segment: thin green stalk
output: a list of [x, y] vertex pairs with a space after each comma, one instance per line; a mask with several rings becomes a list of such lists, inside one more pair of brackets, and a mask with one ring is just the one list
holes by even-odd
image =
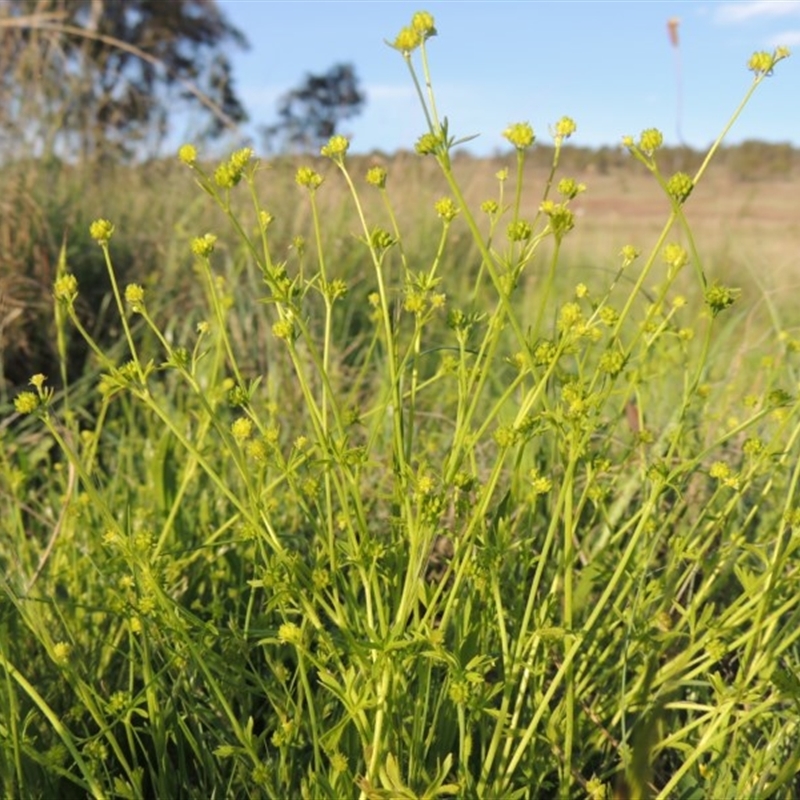
[[572, 663], [583, 643], [594, 628], [603, 613], [607, 613], [607, 605], [623, 578], [629, 562], [640, 545], [647, 528], [646, 524], [655, 509], [657, 498], [661, 490], [661, 486], [653, 486], [642, 508], [637, 526], [619, 559], [612, 575], [590, 614], [565, 657], [538, 705], [512, 756], [496, 789], [500, 793], [507, 791], [509, 779], [515, 772], [539, 726], [543, 715], [550, 706], [551, 700], [561, 686]]
[[131, 355], [137, 370], [139, 379], [143, 385], [145, 382], [145, 376], [127, 319], [125, 308], [119, 289], [111, 259], [109, 247], [107, 242], [102, 242], [101, 246], [106, 266], [120, 318]]
[[7, 659], [4, 654], [0, 652], [0, 664], [6, 672], [21, 688], [48, 721], [57, 735], [68, 751], [78, 769], [83, 777], [85, 784], [82, 788], [90, 792], [96, 800], [104, 800], [106, 795], [86, 762], [81, 755], [69, 730], [65, 727], [58, 716], [34, 687]]

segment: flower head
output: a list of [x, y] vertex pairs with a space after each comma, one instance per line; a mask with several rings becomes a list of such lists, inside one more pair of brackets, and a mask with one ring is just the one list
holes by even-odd
[[648, 156], [652, 156], [656, 151], [660, 149], [663, 143], [663, 134], [656, 128], [645, 129], [640, 135], [639, 142], [639, 149]]
[[125, 290], [125, 298], [134, 313], [140, 313], [144, 307], [144, 290], [142, 286], [138, 284], [129, 284]]
[[534, 143], [535, 137], [533, 129], [529, 123], [526, 122], [522, 123], [515, 123], [509, 126], [503, 131], [503, 135], [516, 149], [521, 151], [527, 149]]
[[574, 214], [567, 206], [561, 203], [555, 203], [552, 201], [543, 201], [540, 205], [540, 211], [547, 215], [549, 219], [551, 229], [556, 239], [560, 241], [574, 226]]
[[253, 150], [248, 147], [233, 152], [229, 159], [229, 164], [234, 171], [241, 174], [253, 157]]
[[35, 393], [28, 391], [23, 391], [14, 399], [14, 406], [17, 413], [24, 415], [32, 414], [39, 406], [39, 397]]
[[539, 470], [535, 468], [529, 471], [528, 477], [531, 487], [532, 494], [536, 495], [545, 494], [552, 489], [552, 479], [546, 476], [540, 474]]
[[101, 246], [107, 245], [114, 231], [114, 226], [108, 220], [102, 219], [98, 219], [91, 223], [90, 228], [90, 236]]
[[191, 249], [194, 254], [202, 258], [206, 258], [210, 256], [214, 249], [215, 244], [217, 240], [216, 236], [210, 233], [206, 233], [205, 235], [193, 239], [191, 243]]
[[341, 161], [349, 148], [350, 143], [348, 139], [341, 135], [336, 135], [331, 137], [328, 143], [321, 148], [321, 155], [330, 158], [335, 161]]
[[422, 41], [422, 37], [419, 32], [412, 27], [403, 27], [392, 44], [393, 47], [402, 53], [406, 58], [412, 52], [419, 47]]
[[771, 74], [775, 63], [775, 56], [765, 51], [758, 51], [753, 54], [748, 61], [748, 69], [758, 75], [767, 75]]
[[625, 363], [625, 359], [624, 354], [616, 350], [607, 350], [601, 357], [598, 364], [600, 371], [614, 377], [621, 371]]
[[366, 178], [367, 183], [377, 188], [381, 189], [385, 188], [387, 177], [387, 172], [385, 168], [376, 165], [372, 167], [367, 171]]
[[564, 116], [556, 122], [555, 129], [554, 138], [559, 141], [570, 137], [577, 130], [577, 126], [574, 120], [568, 116]]
[[415, 151], [421, 155], [428, 155], [435, 154], [441, 143], [442, 142], [441, 137], [429, 132], [421, 135], [415, 144]]
[[78, 282], [76, 278], [73, 274], [67, 273], [57, 278], [54, 283], [54, 297], [60, 302], [64, 302], [68, 304], [72, 303], [77, 298], [78, 292]]
[[294, 338], [294, 325], [292, 321], [288, 319], [284, 319], [276, 322], [272, 327], [272, 331], [276, 338], [282, 339], [286, 341], [292, 341]]
[[674, 270], [679, 270], [689, 262], [689, 256], [687, 252], [680, 244], [673, 243], [666, 245], [663, 251], [663, 256], [664, 262]]
[[194, 145], [190, 144], [183, 144], [178, 151], [178, 159], [184, 164], [191, 167], [196, 163], [197, 155], [197, 151]]
[[214, 179], [217, 185], [221, 188], [231, 189], [239, 183], [243, 175], [245, 168], [252, 158], [253, 152], [251, 148], [243, 148], [233, 153], [226, 162], [221, 163], [216, 169], [214, 175]]
[[429, 13], [425, 11], [421, 11], [414, 14], [412, 19], [411, 28], [420, 35], [423, 39], [427, 39], [437, 34], [433, 16]]
[[730, 469], [729, 465], [722, 461], [716, 461], [710, 466], [709, 475], [717, 480], [722, 484], [730, 488], [739, 489], [739, 476]]
[[623, 268], [630, 266], [640, 253], [633, 245], [627, 244], [621, 250], [620, 255], [623, 261]]
[[253, 423], [251, 419], [247, 417], [239, 417], [231, 424], [231, 432], [235, 440], [240, 444], [247, 440], [251, 436], [253, 429]]
[[454, 201], [448, 197], [443, 197], [437, 201], [434, 205], [437, 215], [447, 223], [451, 222], [458, 214], [459, 210]]
[[323, 182], [324, 178], [318, 173], [310, 167], [300, 167], [296, 174], [296, 183], [313, 191], [315, 191]]
[[694, 187], [692, 179], [686, 173], [680, 172], [676, 172], [667, 182], [667, 191], [670, 196], [680, 204], [684, 203], [691, 193]]
[[577, 183], [573, 178], [564, 178], [559, 183], [557, 187], [558, 192], [567, 199], [573, 199], [579, 194], [586, 190], [586, 185], [582, 183]]
[[72, 651], [72, 647], [69, 643], [63, 642], [56, 642], [53, 647], [53, 657], [56, 663], [60, 666], [66, 666], [69, 660]]
[[283, 643], [292, 644], [301, 644], [303, 636], [302, 631], [296, 624], [289, 622], [283, 624], [279, 627], [278, 634], [278, 640]]

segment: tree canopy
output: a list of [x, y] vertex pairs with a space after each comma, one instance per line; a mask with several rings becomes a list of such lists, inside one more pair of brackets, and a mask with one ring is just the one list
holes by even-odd
[[214, 136], [247, 118], [243, 107], [234, 90], [230, 63], [222, 48], [226, 45], [248, 46], [244, 35], [227, 21], [213, 0], [0, 0], [0, 133], [5, 151], [32, 147], [37, 155], [64, 151], [92, 156], [111, 148], [129, 154], [166, 134], [171, 113], [179, 108], [200, 108], [208, 122], [204, 134]]
[[315, 150], [338, 131], [341, 122], [360, 113], [366, 101], [366, 97], [361, 88], [353, 64], [341, 63], [333, 66], [323, 74], [308, 74], [300, 85], [283, 96], [279, 102], [278, 110], [279, 122], [263, 130], [269, 144], [279, 149], [302, 150]]

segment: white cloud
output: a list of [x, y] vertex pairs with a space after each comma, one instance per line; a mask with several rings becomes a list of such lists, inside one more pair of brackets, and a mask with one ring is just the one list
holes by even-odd
[[769, 46], [774, 47], [784, 46], [789, 47], [795, 47], [800, 46], [800, 29], [796, 29], [792, 30], [787, 30], [775, 35], [771, 36], [768, 42]]
[[758, 18], [773, 18], [800, 15], [800, 0], [749, 0], [745, 2], [726, 2], [719, 5], [716, 9], [715, 17], [718, 22], [735, 24], [749, 21]]

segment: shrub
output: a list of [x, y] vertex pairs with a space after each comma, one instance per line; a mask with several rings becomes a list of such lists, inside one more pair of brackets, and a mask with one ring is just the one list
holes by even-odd
[[[103, 367], [97, 415], [81, 417], [67, 392], [57, 401], [40, 374], [16, 401], [16, 411], [38, 421], [64, 458], [51, 465], [45, 449], [8, 448], [2, 465], [8, 493], [2, 644], [3, 781], [16, 795], [59, 794], [78, 789], [96, 796], [461, 797], [749, 796], [791, 793], [800, 755], [798, 728], [797, 464], [798, 406], [792, 377], [799, 341], [786, 334], [753, 372], [730, 376], [730, 354], [717, 346], [735, 326], [739, 291], [707, 276], [684, 209], [720, 143], [716, 142], [695, 174], [661, 174], [661, 133], [651, 128], [624, 144], [661, 186], [672, 208], [659, 237], [648, 245], [623, 242], [610, 281], [575, 285], [561, 270], [561, 245], [576, 223], [570, 204], [586, 187], [558, 173], [561, 148], [577, 128], [566, 116], [553, 127], [553, 165], [533, 215], [523, 214], [524, 166], [537, 137], [528, 122], [507, 127], [516, 163], [498, 173], [497, 193], [475, 209], [466, 204], [450, 156], [458, 142], [436, 108], [426, 57], [434, 19], [422, 12], [394, 40], [419, 91], [428, 127], [414, 149], [439, 167], [450, 191], [433, 205], [439, 237], [430, 261], [422, 261], [397, 223], [392, 196], [398, 176], [378, 166], [359, 176], [349, 169], [347, 140], [336, 135], [321, 151], [335, 171], [300, 166], [295, 181], [307, 198], [314, 235], [294, 241], [290, 260], [279, 260], [270, 245], [274, 206], [262, 200], [255, 179], [262, 166], [248, 148], [207, 169], [191, 145], [179, 157], [236, 233], [265, 289], [258, 301], [269, 326], [263, 375], [242, 367], [234, 335], [241, 295], [217, 268], [217, 234], [198, 232], [190, 247], [209, 302], [191, 340], [168, 337], [149, 310], [153, 290], [115, 280], [113, 223], [97, 219], [89, 229], [104, 257], [129, 352], [124, 363], [111, 359], [83, 327], [74, 303], [81, 290], [64, 259], [55, 283], [57, 321], [71, 320]], [[348, 186], [369, 271], [355, 288], [338, 273], [319, 199], [334, 179]], [[754, 55], [751, 93], [787, 52]], [[545, 275], [527, 276], [542, 244], [550, 246]], [[29, 511], [36, 476], [46, 479], [38, 514]], [[679, 287], [694, 282], [704, 303], [693, 308]], [[449, 249], [466, 230], [475, 249]], [[151, 339], [133, 337], [134, 318], [150, 330]]]

